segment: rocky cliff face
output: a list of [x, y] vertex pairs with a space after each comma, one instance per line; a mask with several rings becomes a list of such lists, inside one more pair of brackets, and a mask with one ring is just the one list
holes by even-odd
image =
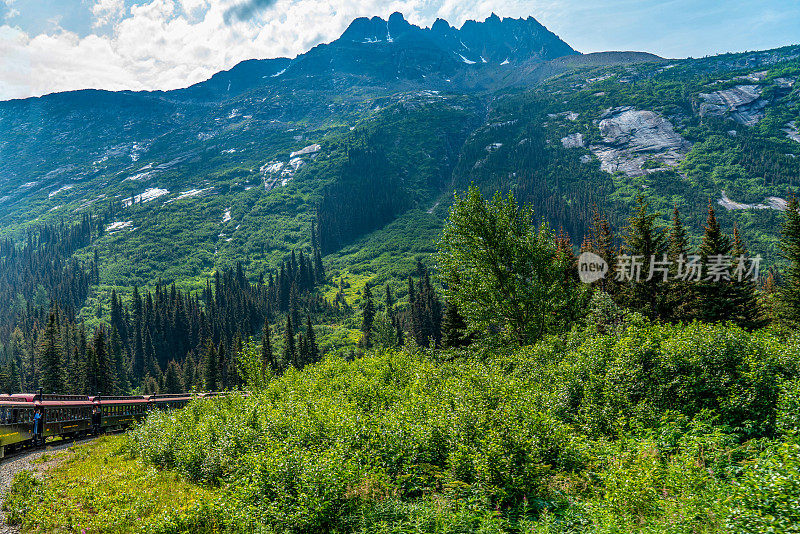
[[602, 144], [591, 145], [590, 149], [601, 160], [601, 168], [608, 172], [622, 171], [631, 177], [646, 173], [645, 164], [649, 162], [657, 168], [663, 166], [675, 166], [686, 156], [691, 144], [675, 132], [671, 123], [658, 113], [645, 110], [638, 110], [627, 106], [608, 110], [601, 117], [599, 128], [603, 138]]
[[750, 126], [756, 124], [763, 116], [763, 109], [768, 103], [761, 98], [762, 91], [758, 85], [740, 85], [730, 89], [717, 91], [710, 93], [702, 93], [698, 96], [705, 101], [700, 106], [699, 112], [701, 116], [724, 116], [728, 114], [737, 122]]

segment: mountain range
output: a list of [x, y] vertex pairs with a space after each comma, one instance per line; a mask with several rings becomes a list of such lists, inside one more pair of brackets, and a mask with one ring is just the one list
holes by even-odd
[[644, 196], [666, 219], [677, 206], [697, 240], [710, 201], [728, 232], [737, 224], [751, 249], [775, 264], [780, 212], [800, 177], [800, 93], [800, 47], [672, 61], [644, 52], [579, 53], [534, 19], [489, 18], [455, 28], [442, 19], [423, 29], [396, 13], [388, 18], [357, 18], [338, 39], [293, 58], [249, 60], [183, 90], [145, 92], [84, 90], [0, 103], [0, 235], [18, 238], [42, 223], [71, 222], [90, 212], [103, 221], [104, 231], [74, 257], [100, 256], [100, 280], [86, 308], [106, 301], [110, 289], [152, 284], [159, 279], [200, 288], [215, 270], [241, 262], [251, 278], [275, 268], [292, 250], [311, 247], [312, 225], [334, 276], [350, 283], [352, 298], [367, 279], [380, 282], [404, 278], [433, 248], [454, 192], [474, 182], [487, 192], [510, 190], [556, 230], [563, 230], [579, 246], [597, 206], [620, 232], [638, 195]]

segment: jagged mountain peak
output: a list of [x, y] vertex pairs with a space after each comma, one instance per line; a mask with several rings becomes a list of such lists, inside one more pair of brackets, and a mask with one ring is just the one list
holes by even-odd
[[385, 43], [395, 43], [397, 39], [408, 39], [436, 47], [451, 54], [455, 58], [468, 64], [521, 61], [533, 59], [544, 60], [577, 53], [570, 46], [544, 27], [534, 18], [501, 18], [494, 12], [483, 21], [468, 20], [458, 29], [439, 17], [429, 29], [410, 24], [401, 13], [395, 12], [386, 20], [376, 16], [371, 18], [363, 17], [354, 20], [341, 37], [340, 41], [368, 44]]

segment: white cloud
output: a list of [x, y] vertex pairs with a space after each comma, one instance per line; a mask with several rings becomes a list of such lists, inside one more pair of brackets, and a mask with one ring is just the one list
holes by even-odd
[[98, 27], [114, 23], [121, 19], [124, 14], [125, 9], [123, 0], [97, 0], [91, 9], [95, 19], [93, 26]]

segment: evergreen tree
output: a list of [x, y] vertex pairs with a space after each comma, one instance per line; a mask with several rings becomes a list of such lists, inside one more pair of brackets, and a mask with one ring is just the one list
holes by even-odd
[[238, 352], [233, 352], [227, 360], [227, 364], [226, 375], [227, 379], [226, 386], [226, 390], [239, 389], [242, 383], [239, 373], [239, 356], [241, 353], [241, 348]]
[[610, 223], [605, 215], [601, 213], [596, 205], [593, 207], [592, 222], [592, 226], [590, 227], [588, 239], [585, 239], [580, 252], [592, 252], [604, 259], [609, 267], [609, 272], [605, 277], [594, 283], [600, 290], [615, 296], [619, 289], [619, 285], [612, 271], [616, 265], [617, 258], [614, 235]]
[[800, 327], [800, 204], [795, 196], [789, 200], [787, 208], [784, 213], [784, 220], [782, 226], [782, 236], [780, 245], [781, 255], [787, 264], [778, 292], [778, 315], [781, 321], [794, 328]]
[[[730, 270], [732, 266], [731, 245], [729, 238], [722, 231], [716, 218], [713, 206], [709, 200], [708, 207], [708, 214], [703, 238], [700, 250], [701, 262], [703, 266], [703, 274], [702, 281], [696, 285], [697, 296], [698, 318], [706, 322], [722, 322], [733, 319], [734, 313], [736, 307], [731, 290]], [[725, 269], [725, 274], [718, 274], [717, 266]]]
[[20, 377], [18, 365], [16, 360], [14, 357], [10, 357], [8, 364], [8, 384], [6, 390], [7, 392], [12, 393], [21, 392]]
[[207, 347], [204, 364], [204, 386], [206, 391], [212, 392], [217, 390], [219, 385], [218, 364], [217, 350], [213, 342], [209, 341]]
[[459, 313], [456, 305], [451, 302], [447, 302], [446, 309], [442, 325], [442, 345], [446, 348], [459, 348], [470, 344], [472, 337], [468, 331], [468, 327], [464, 319]]
[[95, 334], [93, 344], [97, 382], [97, 391], [102, 395], [112, 395], [115, 391], [115, 385], [114, 366], [108, 351], [108, 345], [106, 339], [105, 327], [99, 327]]
[[119, 332], [116, 326], [112, 326], [110, 341], [111, 359], [113, 366], [116, 379], [116, 394], [124, 394], [128, 388], [127, 371], [125, 363], [123, 342]]
[[298, 357], [300, 368], [304, 367], [310, 363], [310, 358], [309, 354], [308, 347], [306, 340], [302, 333], [298, 333], [296, 342]]
[[261, 356], [262, 378], [266, 378], [269, 373], [275, 374], [279, 372], [278, 366], [274, 356], [271, 341], [271, 335], [269, 325], [269, 321], [265, 319], [262, 332], [261, 347]]
[[145, 373], [150, 375], [152, 377], [157, 377], [161, 372], [158, 364], [156, 360], [155, 350], [150, 333], [146, 331], [145, 338], [144, 348], [145, 362], [144, 360], [145, 368]]
[[626, 255], [626, 264], [619, 267], [626, 272], [621, 287], [621, 299], [626, 306], [639, 311], [652, 318], [665, 317], [667, 314], [666, 301], [668, 273], [667, 241], [663, 230], [657, 226], [655, 222], [661, 214], [649, 212], [649, 205], [641, 195], [637, 199], [637, 209], [635, 214], [628, 219], [628, 225], [625, 230], [623, 251]]
[[695, 296], [693, 283], [682, 279], [685, 274], [686, 265], [689, 259], [689, 248], [687, 234], [676, 205], [673, 210], [672, 223], [670, 229], [668, 243], [668, 255], [670, 263], [670, 279], [667, 287], [666, 304], [666, 313], [668, 318], [673, 321], [689, 321], [695, 316], [694, 303]]
[[750, 271], [749, 255], [736, 225], [734, 225], [732, 250], [733, 256], [733, 269], [731, 286], [731, 300], [734, 306], [731, 319], [744, 329], [753, 330], [764, 325], [761, 307], [757, 295], [756, 281]]
[[55, 311], [51, 311], [48, 317], [47, 325], [41, 335], [38, 348], [38, 356], [42, 366], [41, 381], [42, 390], [48, 393], [58, 393], [63, 391], [62, 358], [62, 346], [56, 322], [56, 315]]
[[300, 297], [300, 293], [297, 284], [293, 281], [290, 287], [289, 300], [289, 313], [292, 318], [293, 324], [299, 324], [299, 312], [301, 305]]
[[385, 288], [385, 302], [386, 312], [389, 317], [392, 317], [394, 313], [394, 299], [390, 285], [387, 281]]
[[164, 391], [167, 393], [183, 393], [185, 390], [182, 374], [177, 364], [174, 360], [170, 360], [167, 366], [164, 378]]
[[285, 365], [291, 365], [298, 369], [300, 368], [300, 364], [298, 361], [298, 356], [295, 344], [295, 340], [291, 317], [291, 315], [287, 315], [284, 335], [283, 354], [283, 361]]
[[312, 325], [310, 316], [307, 316], [306, 325], [306, 334], [305, 338], [307, 343], [308, 358], [310, 363], [317, 363], [320, 359], [320, 354], [319, 347], [317, 343], [315, 333]]
[[375, 308], [369, 283], [364, 286], [361, 305], [362, 309], [362, 323], [361, 325], [362, 337], [360, 341], [360, 345], [366, 348], [370, 347], [372, 343], [371, 338], [373, 324], [375, 316]]
[[187, 392], [193, 390], [196, 384], [195, 380], [196, 370], [196, 363], [192, 353], [189, 353], [184, 362], [182, 368], [182, 376], [184, 387]]

